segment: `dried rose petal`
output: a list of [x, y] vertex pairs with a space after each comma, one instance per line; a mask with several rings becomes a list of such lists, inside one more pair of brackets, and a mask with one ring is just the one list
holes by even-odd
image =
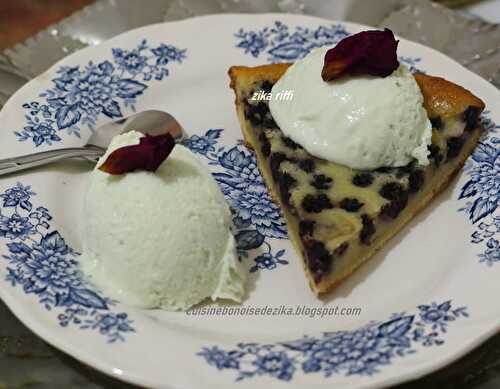
[[139, 144], [122, 147], [113, 151], [99, 168], [100, 170], [113, 175], [119, 175], [136, 170], [140, 170], [155, 171], [168, 156], [174, 148], [175, 144], [174, 138], [168, 133], [156, 136], [151, 136], [147, 134], [141, 138]]
[[364, 31], [347, 37], [342, 40], [325, 54], [324, 65], [322, 71], [322, 77], [324, 81], [330, 81], [346, 75], [360, 75], [364, 74], [385, 77], [389, 75], [398, 68], [399, 64], [396, 53], [398, 44], [391, 30], [386, 28], [384, 31], [376, 30]]

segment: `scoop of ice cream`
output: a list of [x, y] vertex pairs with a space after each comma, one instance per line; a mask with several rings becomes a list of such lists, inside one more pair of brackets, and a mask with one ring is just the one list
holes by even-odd
[[[177, 145], [169, 156], [155, 172], [135, 171], [126, 174], [113, 176], [96, 169], [91, 174], [88, 190], [84, 199], [82, 233], [83, 252], [81, 262], [83, 272], [96, 285], [111, 297], [136, 306], [147, 308], [162, 308], [170, 310], [185, 310], [210, 296], [213, 300], [220, 298], [241, 301], [244, 291], [245, 272], [237, 257], [234, 238], [231, 232], [231, 212], [217, 184], [206, 167], [185, 147]], [[130, 132], [114, 138], [106, 154], [100, 161], [98, 166], [104, 162], [109, 154], [117, 148], [138, 143], [143, 134]]]
[[[414, 78], [407, 68], [403, 65], [387, 77], [362, 76], [346, 77], [329, 82], [324, 82], [321, 76], [325, 54], [329, 47], [317, 49], [291, 66], [272, 88], [272, 98], [269, 103], [271, 114], [283, 133], [306, 149], [309, 153], [317, 157], [358, 169], [374, 169], [384, 166], [403, 166], [415, 159], [422, 165], [428, 165], [428, 152], [427, 147], [431, 142], [432, 127], [423, 105], [423, 96]], [[278, 99], [285, 91], [293, 91], [293, 99]]]

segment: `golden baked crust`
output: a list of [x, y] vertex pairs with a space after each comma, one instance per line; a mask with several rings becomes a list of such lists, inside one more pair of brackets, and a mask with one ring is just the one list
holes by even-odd
[[273, 82], [277, 81], [292, 64], [290, 63], [280, 63], [276, 64], [270, 64], [253, 67], [239, 66], [233, 66], [229, 69], [228, 73], [230, 77], [230, 86], [233, 90], [238, 82], [239, 86], [245, 85], [249, 85], [252, 83], [265, 80]]
[[[291, 64], [273, 64], [255, 67], [234, 66], [229, 69], [230, 85], [236, 95], [236, 107], [246, 144], [255, 151], [258, 166], [274, 200], [280, 206], [288, 226], [290, 238], [301, 258], [311, 288], [315, 294], [325, 293], [333, 288], [367, 260], [400, 230], [442, 190], [446, 187], [476, 146], [480, 136], [480, 130], [477, 125], [477, 117], [484, 108], [484, 103], [467, 90], [441, 78], [419, 74], [415, 77], [423, 93], [426, 107], [430, 118], [438, 118], [442, 128], [433, 128], [433, 148], [439, 150], [431, 165], [420, 172], [424, 183], [415, 193], [411, 191], [412, 172], [399, 178], [397, 169], [387, 172], [370, 172], [375, 178], [370, 188], [359, 188], [347, 182], [350, 177], [363, 172], [312, 157], [300, 147], [288, 147], [279, 128], [272, 128], [272, 119], [262, 124], [254, 123], [248, 99], [249, 95], [263, 83], [274, 84]], [[326, 194], [333, 204], [331, 208], [312, 213], [304, 210], [303, 201], [307, 195], [316, 194], [307, 181], [319, 174], [329, 176], [337, 186], [317, 193]], [[319, 243], [331, 253], [334, 268], [323, 272], [319, 278], [311, 261], [310, 242]], [[390, 182], [399, 184], [406, 194], [401, 209], [392, 209], [397, 202], [380, 197], [381, 187]], [[360, 199], [363, 205], [360, 211], [343, 211], [341, 198], [336, 198], [337, 192], [352, 193], [352, 198]], [[316, 171], [307, 175], [297, 167], [304, 158], [316, 161]], [[364, 218], [370, 219], [377, 231], [363, 243]], [[463, 123], [463, 132], [460, 136], [447, 130], [446, 126], [453, 121]], [[315, 222], [316, 230], [309, 235], [304, 235], [300, 230], [303, 223]], [[284, 155], [284, 162], [273, 167], [273, 155]], [[284, 187], [285, 176], [294, 183], [291, 189]], [[343, 183], [341, 189], [337, 190], [339, 183]]]
[[[484, 102], [466, 89], [440, 77], [431, 76], [421, 73], [416, 73], [414, 76], [419, 86], [424, 97], [424, 105], [430, 118], [440, 116], [444, 118], [456, 115], [462, 113], [470, 106], [478, 107], [482, 111], [485, 107]], [[236, 85], [244, 89], [256, 82], [267, 80], [272, 82], [276, 82], [292, 63], [280, 63], [276, 64], [268, 64], [255, 67], [237, 66], [232, 66], [228, 72], [230, 79], [230, 86], [236, 93]]]
[[485, 107], [484, 102], [466, 89], [439, 77], [435, 77], [420, 73], [416, 73], [415, 78], [419, 86], [424, 97], [424, 105], [430, 118], [439, 116], [445, 118], [459, 114], [463, 112], [470, 106], [478, 107], [482, 111]]

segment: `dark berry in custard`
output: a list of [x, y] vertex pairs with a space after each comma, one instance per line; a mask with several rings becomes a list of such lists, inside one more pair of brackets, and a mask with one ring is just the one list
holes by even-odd
[[434, 144], [432, 144], [428, 146], [429, 155], [428, 157], [434, 161], [434, 165], [437, 167], [439, 166], [443, 158], [443, 156], [440, 152], [440, 147]]
[[269, 157], [269, 156], [271, 152], [271, 146], [269, 141], [266, 136], [264, 132], [261, 132], [259, 135], [259, 140], [261, 143], [261, 151], [264, 156], [265, 157]]
[[258, 104], [245, 104], [245, 116], [251, 121], [252, 125], [257, 126], [262, 124], [265, 118], [266, 112], [268, 112], [268, 108], [267, 104], [263, 102], [259, 102]]
[[310, 213], [318, 213], [325, 209], [333, 208], [333, 204], [327, 195], [325, 194], [313, 195], [309, 194], [304, 197], [302, 202], [302, 206], [304, 210]]
[[464, 143], [464, 139], [461, 135], [460, 137], [452, 137], [447, 140], [447, 160], [449, 160], [458, 156], [462, 147]]
[[390, 182], [383, 185], [379, 192], [379, 194], [383, 197], [388, 200], [395, 200], [399, 198], [404, 190], [400, 183], [394, 182]]
[[309, 268], [314, 275], [314, 279], [316, 283], [320, 281], [323, 275], [327, 273], [330, 270], [332, 262], [332, 256], [330, 252], [326, 249], [325, 245], [321, 242], [311, 239], [304, 242], [305, 249], [307, 254], [307, 263]]
[[282, 162], [286, 160], [286, 156], [285, 154], [280, 152], [275, 152], [277, 153], [272, 153], [270, 159], [270, 167], [271, 173], [275, 181], [278, 177], [279, 171], [279, 167]]
[[368, 173], [359, 173], [353, 176], [352, 182], [355, 186], [362, 187], [366, 187], [370, 186], [373, 182], [374, 179], [372, 174]]
[[408, 191], [403, 191], [399, 193], [398, 198], [395, 198], [388, 203], [383, 206], [381, 210], [380, 215], [382, 218], [395, 219], [399, 214], [406, 206], [408, 201]]
[[349, 245], [347, 242], [344, 242], [338, 246], [334, 251], [334, 255], [338, 257], [342, 256], [346, 251], [348, 249]]
[[382, 166], [384, 167], [380, 167], [374, 170], [377, 172], [382, 173], [390, 173], [393, 169], [394, 168], [390, 167]]
[[357, 212], [363, 205], [364, 204], [355, 198], [345, 198], [339, 203], [339, 207], [349, 212]]
[[333, 180], [329, 177], [323, 174], [318, 174], [320, 175], [314, 175], [311, 184], [314, 187], [319, 190], [326, 190], [330, 188], [332, 184]]
[[289, 206], [290, 204], [290, 189], [296, 184], [296, 180], [289, 174], [285, 172], [280, 174], [279, 173], [278, 183], [279, 181], [279, 186], [281, 197], [284, 203]]
[[267, 80], [261, 83], [260, 89], [267, 93], [271, 92], [271, 90], [273, 86], [273, 84]]
[[370, 244], [372, 235], [376, 232], [376, 229], [374, 225], [373, 221], [368, 215], [364, 214], [361, 216], [362, 222], [362, 228], [359, 235], [359, 238], [362, 243], [368, 245]]
[[423, 170], [419, 169], [417, 169], [412, 172], [409, 176], [409, 191], [413, 193], [418, 192], [422, 186], [424, 182], [424, 179], [425, 175]]
[[283, 142], [285, 146], [293, 150], [295, 150], [299, 148], [300, 146], [295, 142], [291, 139], [287, 137], [283, 136], [282, 138], [282, 142]]
[[310, 159], [306, 159], [304, 160], [300, 160], [298, 163], [299, 168], [303, 170], [303, 171], [307, 173], [311, 173], [313, 172], [315, 168], [315, 164], [314, 160]]
[[479, 117], [480, 112], [480, 108], [472, 106], [469, 106], [463, 114], [463, 119], [466, 124], [465, 129], [465, 130], [469, 131], [475, 128]]
[[437, 130], [441, 130], [443, 127], [443, 122], [440, 116], [436, 116], [438, 117], [430, 118], [430, 123], [431, 121], [432, 128], [434, 128]]
[[299, 234], [302, 236], [311, 236], [313, 235], [315, 222], [313, 221], [305, 220], [301, 220], [299, 224]]

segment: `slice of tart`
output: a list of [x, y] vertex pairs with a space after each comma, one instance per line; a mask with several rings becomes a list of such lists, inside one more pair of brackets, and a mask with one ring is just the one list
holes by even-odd
[[284, 73], [291, 64], [274, 64], [255, 67], [234, 66], [229, 70], [230, 84], [236, 95], [236, 108], [246, 145], [254, 150], [259, 168], [274, 199], [280, 206], [288, 226], [289, 236], [302, 259], [304, 268], [312, 290], [317, 294], [329, 291], [367, 260], [434, 198], [439, 191], [446, 187], [476, 146], [480, 136], [478, 118], [484, 107], [484, 103], [467, 90], [444, 79], [416, 73], [415, 78], [424, 97], [424, 105], [432, 124], [432, 144], [428, 147], [430, 164], [426, 166], [419, 166], [414, 162], [402, 167], [371, 170], [356, 170], [339, 164], [314, 157], [299, 145], [284, 135], [273, 119], [266, 100], [252, 101], [255, 91], [269, 93], [273, 85]]

